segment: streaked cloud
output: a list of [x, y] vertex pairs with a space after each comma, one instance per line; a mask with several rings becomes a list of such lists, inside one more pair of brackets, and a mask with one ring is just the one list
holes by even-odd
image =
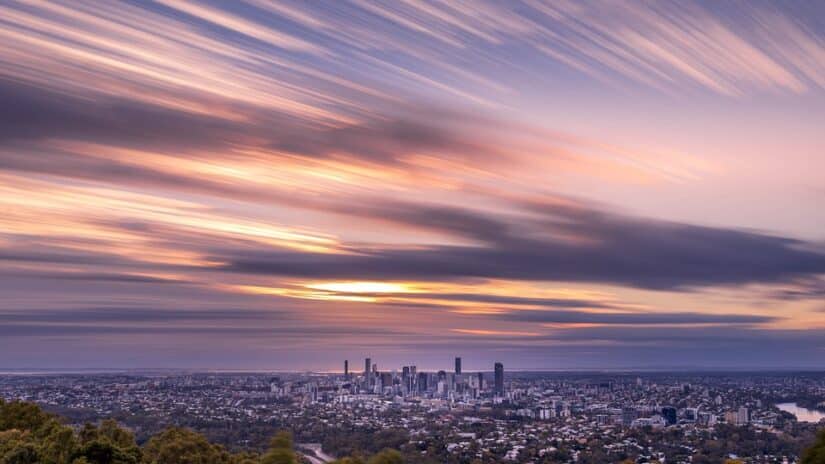
[[[0, 365], [115, 364], [127, 357], [142, 366], [199, 364], [204, 349], [217, 365], [320, 367], [338, 357], [381, 353], [395, 360], [428, 362], [459, 349], [559, 367], [566, 363], [656, 364], [677, 357], [686, 366], [715, 349], [726, 350], [719, 363], [749, 362], [757, 352], [772, 366], [820, 349], [822, 280], [825, 273], [820, 190], [825, 166], [817, 155], [825, 140], [816, 124], [825, 114], [825, 41], [819, 4], [663, 2], [518, 2], [344, 1], [333, 4], [284, 1], [115, 3], [13, 0], [0, 5], [0, 322]], [[783, 346], [775, 354], [763, 352], [760, 336]]]
[[493, 337], [505, 336], [532, 337], [540, 335], [538, 332], [528, 332], [508, 331], [484, 329], [477, 329], [455, 328], [452, 331], [456, 333], [470, 335]]
[[438, 220], [438, 226], [457, 234], [484, 241], [484, 246], [421, 246], [411, 249], [396, 248], [362, 249], [355, 253], [328, 255], [295, 254], [284, 250], [262, 254], [241, 252], [233, 256], [216, 255], [214, 259], [228, 262], [225, 270], [245, 273], [320, 278], [342, 277], [367, 280], [379, 278], [434, 280], [438, 279], [489, 278], [525, 280], [576, 281], [625, 285], [653, 289], [689, 288], [698, 286], [780, 282], [801, 276], [825, 273], [825, 255], [818, 251], [804, 249], [805, 243], [791, 239], [752, 232], [630, 218], [586, 208], [542, 207], [534, 208], [539, 215], [520, 223], [513, 219], [488, 222], [492, 227], [487, 230], [466, 220], [468, 212], [458, 210], [453, 220]]
[[778, 318], [771, 316], [727, 314], [711, 314], [695, 312], [659, 312], [655, 313], [625, 312], [608, 312], [562, 311], [528, 311], [530, 310], [495, 314], [495, 318], [504, 320], [548, 324], [548, 326], [557, 327], [561, 324], [571, 324], [575, 326], [585, 324], [591, 327], [599, 325], [690, 325], [713, 324], [754, 324], [772, 322]]
[[596, 78], [605, 78], [614, 73], [639, 83], [670, 92], [680, 92], [684, 86], [700, 87], [728, 96], [743, 96], [753, 91], [771, 90], [798, 93], [822, 89], [824, 67], [811, 65], [803, 56], [809, 53], [822, 54], [825, 49], [824, 37], [802, 18], [789, 19], [772, 5], [753, 4], [749, 5], [681, 3], [677, 2], [654, 5], [628, 2], [547, 2], [528, 2], [548, 20], [539, 48], [554, 57]]

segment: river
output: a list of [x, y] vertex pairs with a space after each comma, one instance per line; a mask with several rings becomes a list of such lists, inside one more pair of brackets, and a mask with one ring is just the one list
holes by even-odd
[[799, 406], [795, 403], [780, 403], [775, 406], [783, 411], [787, 412], [796, 416], [797, 420], [801, 422], [812, 422], [816, 423], [825, 418], [825, 413], [815, 410], [804, 408]]

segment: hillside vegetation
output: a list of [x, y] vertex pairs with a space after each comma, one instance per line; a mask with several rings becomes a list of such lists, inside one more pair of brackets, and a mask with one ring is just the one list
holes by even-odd
[[[45, 412], [36, 404], [24, 402], [6, 402], [0, 399], [0, 464], [296, 464], [309, 461], [294, 451], [291, 433], [284, 431], [278, 432], [271, 440], [268, 450], [263, 453], [244, 452], [240, 453], [230, 453], [223, 446], [211, 443], [201, 434], [187, 428], [171, 427], [153, 436], [141, 446], [136, 443], [134, 435], [113, 420], [105, 420], [96, 425], [88, 423], [77, 429], [64, 424], [59, 417]], [[384, 450], [368, 459], [365, 464], [403, 464], [403, 459], [397, 451]], [[365, 460], [348, 457], [335, 462], [339, 464], [363, 464]]]

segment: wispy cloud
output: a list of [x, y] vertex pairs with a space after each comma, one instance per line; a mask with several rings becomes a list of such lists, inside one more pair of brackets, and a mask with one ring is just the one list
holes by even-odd
[[[823, 322], [811, 304], [820, 297], [825, 258], [818, 234], [820, 199], [797, 191], [821, 183], [818, 126], [825, 80], [825, 42], [818, 4], [713, 4], [693, 2], [514, 2], [346, 1], [333, 4], [250, 0], [232, 5], [175, 0], [150, 3], [48, 2], [16, 0], [0, 5], [0, 277], [0, 364], [38, 362], [60, 351], [62, 362], [113, 362], [158, 336], [164, 343], [146, 351], [146, 364], [175, 352], [170, 362], [196, 363], [200, 348], [215, 348], [215, 360], [249, 359], [261, 363], [299, 345], [306, 359], [321, 360], [346, 350], [412, 350], [423, 343], [434, 353], [463, 345], [541, 357], [552, 344], [586, 356], [586, 348], [626, 347], [615, 355], [636, 356], [653, 342], [665, 353], [686, 353], [694, 341], [749, 351], [762, 333], [791, 346], [783, 355], [802, 355]], [[675, 330], [672, 340], [659, 334], [660, 325]]]
[[[234, 256], [215, 255], [215, 259], [229, 263], [224, 269], [228, 271], [320, 278], [344, 277], [354, 279], [438, 279], [489, 278], [607, 283], [653, 289], [689, 288], [697, 286], [776, 282], [825, 272], [825, 254], [802, 248], [804, 243], [796, 240], [746, 231], [723, 229], [625, 217], [581, 206], [559, 208], [548, 206], [540, 209], [540, 214], [521, 223], [512, 218], [486, 221], [483, 227], [468, 219], [468, 212], [456, 210], [452, 220], [438, 219], [435, 227], [485, 242], [480, 246], [431, 246], [412, 249], [392, 248], [351, 250], [358, 253], [331, 255], [314, 255], [275, 251], [263, 254], [238, 253]], [[421, 219], [425, 227], [429, 219]]]

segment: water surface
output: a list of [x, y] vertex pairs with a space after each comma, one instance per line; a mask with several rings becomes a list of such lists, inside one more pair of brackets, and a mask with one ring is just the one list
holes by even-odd
[[775, 405], [781, 410], [792, 414], [801, 422], [818, 422], [825, 417], [825, 413], [820, 411], [808, 409], [797, 405], [796, 403], [780, 403]]

